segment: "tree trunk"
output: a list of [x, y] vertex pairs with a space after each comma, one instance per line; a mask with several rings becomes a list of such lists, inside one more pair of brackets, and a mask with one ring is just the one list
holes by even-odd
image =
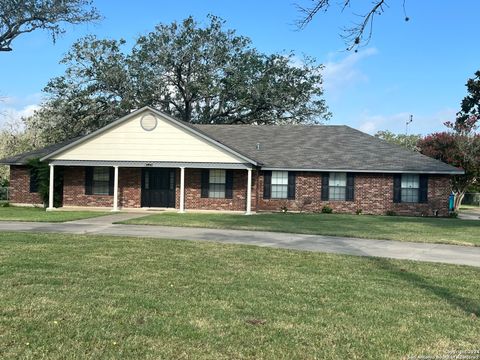
[[458, 211], [459, 209], [465, 194], [465, 191], [461, 191], [463, 192], [456, 192], [455, 194], [454, 207], [454, 211]]

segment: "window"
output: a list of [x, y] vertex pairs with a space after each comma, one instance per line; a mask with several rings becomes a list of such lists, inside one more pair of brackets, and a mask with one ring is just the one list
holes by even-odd
[[276, 199], [288, 199], [288, 171], [272, 171], [271, 180], [271, 198]]
[[420, 186], [419, 175], [402, 174], [401, 179], [401, 202], [412, 203], [419, 202], [419, 192]]
[[31, 169], [30, 170], [30, 180], [29, 189], [30, 193], [37, 193], [38, 191], [38, 169], [34, 168], [33, 168]]
[[329, 173], [329, 200], [346, 201], [347, 177], [347, 173]]
[[92, 193], [95, 195], [109, 195], [110, 179], [110, 169], [107, 167], [93, 167], [93, 172]]
[[215, 169], [209, 171], [208, 198], [225, 198], [226, 182], [226, 171], [224, 170]]

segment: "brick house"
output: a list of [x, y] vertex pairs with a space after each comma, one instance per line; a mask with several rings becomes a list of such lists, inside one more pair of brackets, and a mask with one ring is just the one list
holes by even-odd
[[[302, 125], [275, 126], [231, 125], [194, 125], [183, 122], [149, 107], [144, 107], [88, 135], [28, 153], [1, 160], [0, 163], [10, 165], [10, 199], [13, 204], [40, 204], [35, 174], [31, 174], [26, 162], [32, 158], [39, 158], [50, 165], [50, 189], [55, 176], [61, 176], [63, 207], [87, 207], [119, 209], [140, 208], [174, 208], [182, 212], [188, 210], [229, 210], [249, 213], [257, 211], [278, 211], [285, 206], [288, 210], [319, 211], [327, 204], [336, 212], [353, 213], [361, 209], [364, 214], [384, 214], [388, 211], [406, 215], [448, 215], [448, 197], [450, 193], [450, 176], [464, 172], [441, 162], [391, 144], [346, 126]], [[47, 209], [53, 210], [53, 199], [51, 195]]]

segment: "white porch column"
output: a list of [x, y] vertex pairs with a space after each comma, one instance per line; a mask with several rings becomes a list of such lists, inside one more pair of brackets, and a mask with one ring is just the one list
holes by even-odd
[[248, 168], [247, 171], [248, 176], [247, 177], [247, 194], [246, 213], [244, 214], [249, 215], [251, 214], [251, 208], [252, 196], [251, 192], [252, 182], [252, 169]]
[[49, 204], [47, 210], [47, 211], [51, 211], [54, 210], [54, 166], [53, 164], [49, 164], [50, 168], [49, 183]]
[[184, 213], [185, 211], [184, 207], [185, 197], [185, 169], [186, 168], [182, 167], [180, 169], [180, 196], [179, 213]]
[[114, 179], [113, 206], [112, 211], [119, 211], [118, 206], [118, 170], [119, 172], [118, 166], [114, 166]]

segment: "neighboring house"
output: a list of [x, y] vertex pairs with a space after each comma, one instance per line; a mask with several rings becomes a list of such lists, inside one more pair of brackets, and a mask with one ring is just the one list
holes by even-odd
[[[360, 209], [366, 214], [384, 214], [389, 211], [407, 215], [448, 215], [449, 177], [463, 171], [441, 162], [391, 144], [346, 126], [300, 125], [278, 126], [230, 125], [194, 125], [183, 122], [149, 107], [144, 107], [86, 136], [36, 151], [1, 160], [1, 163], [10, 165], [11, 204], [41, 204], [35, 177], [26, 166], [28, 159], [39, 157], [50, 165], [50, 174], [63, 174], [63, 207], [104, 207], [113, 209], [151, 207], [184, 210], [231, 210], [249, 213], [255, 211], [277, 211], [284, 207], [290, 210], [320, 211], [326, 204], [336, 212], [354, 213]], [[54, 208], [52, 197], [48, 209]]]

